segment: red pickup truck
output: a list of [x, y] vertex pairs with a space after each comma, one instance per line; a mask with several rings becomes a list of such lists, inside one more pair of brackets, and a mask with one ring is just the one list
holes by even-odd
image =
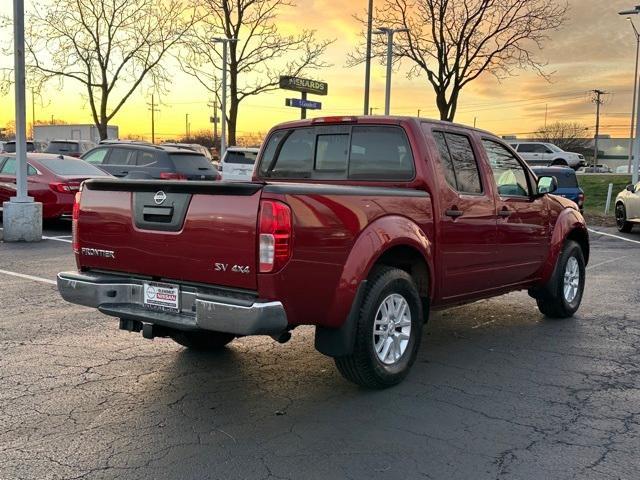
[[315, 346], [320, 352], [333, 357], [339, 370], [349, 381], [379, 389], [401, 382], [414, 362], [428, 312], [526, 288], [544, 315], [560, 318], [574, 315], [581, 301], [590, 246], [585, 222], [574, 203], [551, 194], [557, 186], [553, 177], [537, 177], [507, 144], [490, 133], [449, 123], [402, 117], [327, 117], [278, 125], [270, 131], [258, 158], [252, 183], [98, 179], [85, 182], [73, 212], [73, 244], [78, 270], [58, 274], [59, 291], [67, 301], [98, 308], [104, 314], [120, 318], [120, 329], [142, 332], [146, 338], [169, 337], [187, 348], [216, 349], [243, 335], [269, 335], [281, 342], [289, 340], [291, 330], [300, 325], [316, 325]]

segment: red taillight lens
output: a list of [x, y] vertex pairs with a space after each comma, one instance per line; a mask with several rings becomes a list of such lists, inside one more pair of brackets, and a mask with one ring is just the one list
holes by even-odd
[[292, 238], [292, 231], [291, 210], [288, 205], [281, 202], [269, 200], [263, 200], [260, 207], [259, 222], [259, 273], [269, 273], [276, 272], [284, 266], [291, 256]]
[[584, 193], [580, 193], [578, 196], [578, 203], [579, 205], [583, 205], [585, 200], [585, 196]]
[[186, 176], [175, 172], [162, 172], [160, 173], [160, 177], [161, 179], [170, 180], [186, 180], [187, 178]]
[[55, 191], [61, 193], [69, 193], [73, 191], [73, 190], [77, 191], [79, 187], [73, 187], [70, 185], [65, 183], [59, 182], [52, 182], [54, 183], [50, 183], [50, 188]]
[[80, 206], [81, 194], [79, 191], [75, 196], [72, 213], [72, 247], [75, 254], [79, 254], [78, 224], [79, 215], [80, 211]]

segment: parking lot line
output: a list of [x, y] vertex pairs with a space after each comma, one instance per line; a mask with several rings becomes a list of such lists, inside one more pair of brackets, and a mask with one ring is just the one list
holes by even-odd
[[585, 269], [588, 270], [611, 263], [619, 261], [629, 257], [629, 255], [625, 256], [612, 259], [598, 263], [590, 265]]
[[589, 231], [593, 233], [597, 234], [614, 238], [632, 243], [639, 244], [640, 244], [640, 241], [636, 240], [629, 239], [624, 237], [612, 234], [599, 231], [589, 228], [588, 229]]
[[39, 277], [34, 276], [10, 271], [0, 269], [0, 274], [8, 275], [35, 281], [52, 285], [57, 285], [56, 281]]
[[69, 240], [63, 237], [53, 237], [43, 236], [42, 238], [46, 240], [50, 240], [62, 242], [67, 243], [72, 243], [72, 240]]

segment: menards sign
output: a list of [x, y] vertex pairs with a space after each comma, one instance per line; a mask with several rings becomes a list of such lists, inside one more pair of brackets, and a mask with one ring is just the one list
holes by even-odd
[[318, 95], [327, 95], [328, 91], [328, 84], [326, 83], [313, 80], [289, 76], [281, 76], [279, 84], [280, 88], [290, 90]]

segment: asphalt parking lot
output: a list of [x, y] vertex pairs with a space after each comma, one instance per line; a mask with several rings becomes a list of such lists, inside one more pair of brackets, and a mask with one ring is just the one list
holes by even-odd
[[[592, 253], [583, 305], [575, 318], [564, 321], [545, 320], [524, 291], [436, 314], [426, 329], [419, 358], [406, 382], [386, 391], [365, 391], [348, 383], [335, 371], [332, 360], [314, 351], [312, 328], [297, 329], [289, 343], [281, 346], [268, 338], [237, 339], [222, 354], [193, 354], [167, 339], [144, 340], [140, 335], [118, 331], [117, 321], [90, 309], [64, 303], [52, 283], [58, 271], [74, 269], [68, 225], [50, 225], [41, 244], [0, 244], [0, 479], [331, 479], [335, 478], [368, 479], [426, 478], [441, 479], [640, 479], [640, 296], [637, 277], [640, 270], [640, 233], [623, 235], [632, 241], [591, 233]], [[601, 232], [618, 235], [614, 229], [599, 228]]]

